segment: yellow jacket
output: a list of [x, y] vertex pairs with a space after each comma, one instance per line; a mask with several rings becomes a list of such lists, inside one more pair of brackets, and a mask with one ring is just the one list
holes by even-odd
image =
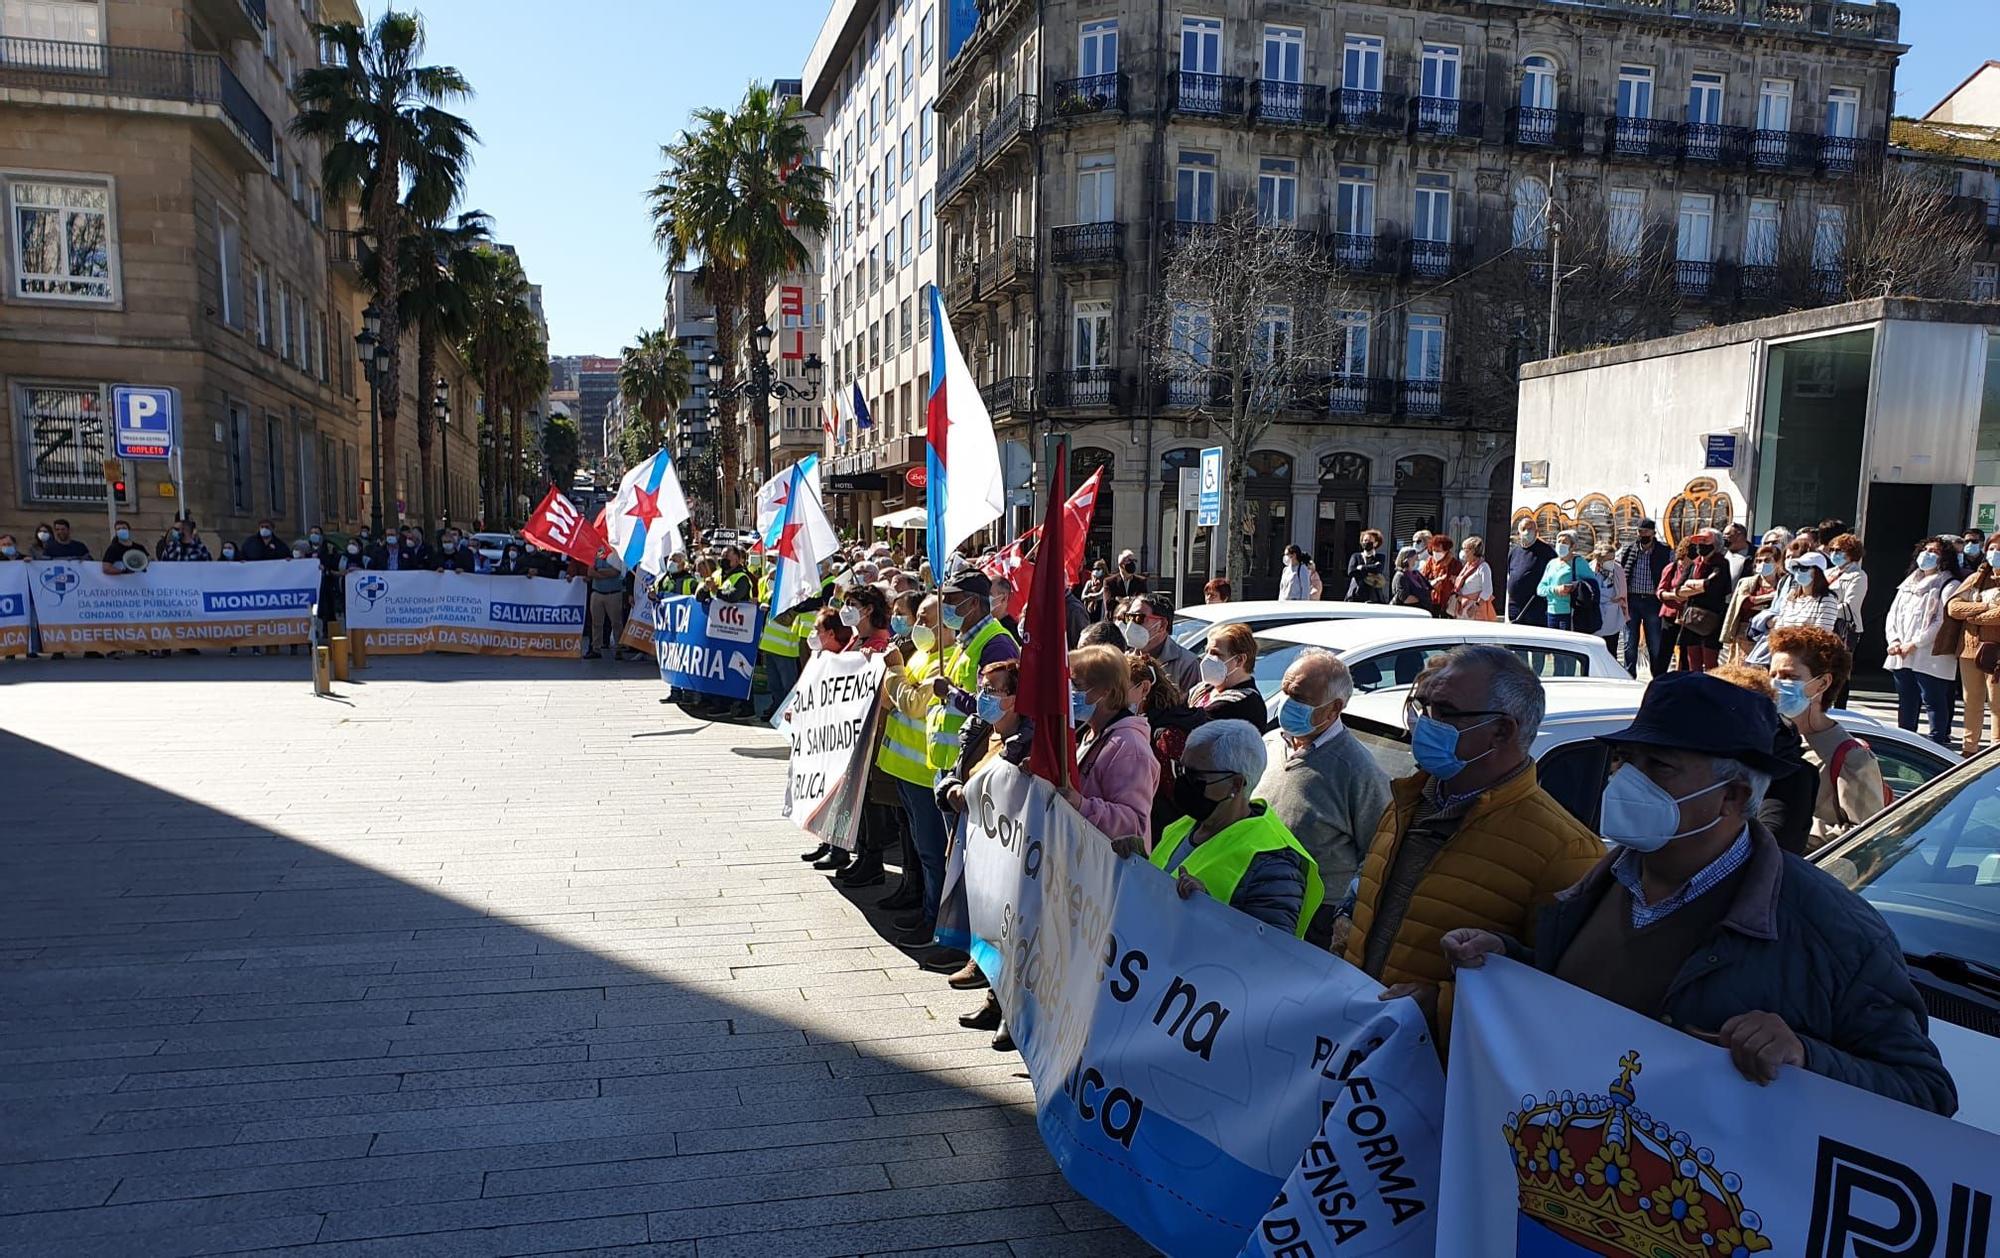
[[[1580, 881], [1605, 853], [1603, 842], [1540, 787], [1532, 763], [1518, 776], [1473, 803], [1453, 835], [1419, 879], [1378, 979], [1387, 987], [1407, 981], [1440, 987], [1438, 1038], [1441, 1053], [1447, 1040], [1453, 989], [1451, 967], [1440, 947], [1443, 935], [1463, 926], [1488, 930], [1531, 945], [1536, 914], [1560, 892]], [[1360, 966], [1395, 853], [1407, 831], [1429, 775], [1420, 772], [1391, 784], [1391, 800], [1361, 866], [1346, 959]]]

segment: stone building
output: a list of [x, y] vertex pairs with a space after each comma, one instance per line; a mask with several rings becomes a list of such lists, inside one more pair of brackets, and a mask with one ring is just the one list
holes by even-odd
[[[1550, 200], [1618, 252], [1656, 255], [1673, 303], [1657, 331], [1727, 320], [1753, 308], [1783, 232], [1805, 230], [1833, 243], [1843, 230], [1842, 190], [1873, 165], [1887, 134], [1899, 45], [1897, 7], [1835, 0], [1443, 0], [1419, 6], [1382, 0], [1270, 0], [1166, 9], [1118, 0], [996, 0], [946, 69], [939, 95], [939, 233], [947, 309], [1004, 436], [1068, 435], [1076, 479], [1102, 463], [1110, 474], [1092, 550], [1139, 549], [1149, 570], [1169, 570], [1178, 473], [1214, 435], [1168, 404], [1142, 338], [1172, 235], [1245, 201], [1329, 251], [1344, 273], [1332, 310], [1298, 313], [1341, 321], [1341, 359], [1325, 389], [1301, 390], [1247, 469], [1256, 555], [1245, 591], [1269, 592], [1285, 544], [1295, 542], [1337, 573], [1367, 525], [1404, 537], [1419, 526], [1495, 536], [1505, 529], [1512, 472], [1512, 368], [1544, 352], [1533, 322], [1548, 306], [1545, 290], [1500, 294], [1522, 317], [1494, 332], [1496, 258], [1545, 284]], [[1206, 571], [1205, 545], [1182, 560], [1191, 573]]]

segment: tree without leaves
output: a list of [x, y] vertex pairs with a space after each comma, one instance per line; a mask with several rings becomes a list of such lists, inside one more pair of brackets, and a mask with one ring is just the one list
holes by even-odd
[[[1312, 234], [1261, 224], [1255, 203], [1245, 198], [1229, 208], [1216, 223], [1187, 228], [1165, 252], [1157, 298], [1142, 333], [1168, 407], [1208, 421], [1224, 450], [1229, 543], [1227, 575], [1240, 584], [1251, 568], [1253, 514], [1245, 494], [1248, 458], [1282, 413], [1326, 412], [1328, 383], [1344, 343], [1344, 331], [1332, 312], [1354, 304], [1345, 298], [1340, 271]], [[1285, 311], [1288, 327], [1273, 319]]]
[[[1971, 267], [1984, 249], [1984, 219], [1959, 207], [1949, 170], [1935, 164], [1891, 161], [1861, 171], [1853, 181], [1821, 188], [1813, 200], [1786, 202], [1769, 302], [1784, 310], [1892, 296], [1960, 300], [1967, 296]], [[1821, 207], [1839, 208], [1840, 226], [1822, 225]]]

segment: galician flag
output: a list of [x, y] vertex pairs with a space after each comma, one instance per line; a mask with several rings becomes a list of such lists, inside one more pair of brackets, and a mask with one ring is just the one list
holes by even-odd
[[772, 594], [768, 611], [774, 617], [819, 592], [820, 565], [838, 548], [838, 536], [827, 517], [821, 493], [818, 455], [809, 455], [777, 475], [765, 488], [778, 487], [772, 497], [774, 513], [769, 527], [764, 523], [765, 493], [761, 488], [758, 495], [759, 531], [773, 566]]
[[624, 475], [617, 493], [605, 513], [605, 532], [611, 551], [628, 570], [641, 570], [655, 574], [664, 571], [666, 557], [680, 547], [680, 528], [690, 513], [669, 452], [663, 448]]
[[933, 571], [941, 581], [947, 570], [947, 559], [961, 542], [1003, 514], [1005, 490], [997, 442], [989, 414], [971, 376], [942, 307], [940, 291], [934, 284], [930, 290], [932, 338], [931, 391], [926, 403], [927, 441], [927, 527], [928, 555]]

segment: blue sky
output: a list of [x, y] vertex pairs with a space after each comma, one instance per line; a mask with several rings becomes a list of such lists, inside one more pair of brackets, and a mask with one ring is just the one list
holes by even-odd
[[[554, 353], [612, 353], [660, 320], [664, 283], [642, 196], [659, 170], [658, 146], [681, 129], [692, 107], [733, 103], [751, 78], [798, 77], [828, 5], [822, 0], [416, 0], [429, 28], [432, 61], [459, 66], [480, 92], [465, 110], [484, 138], [465, 203], [494, 215], [498, 235], [519, 248], [531, 280], [543, 285]], [[1993, 0], [1904, 0], [1901, 37], [1914, 47], [1902, 65], [1897, 112], [1923, 113], [1987, 56], [2000, 54], [1991, 41]], [[363, 0], [366, 13], [380, 13], [384, 0]]]

